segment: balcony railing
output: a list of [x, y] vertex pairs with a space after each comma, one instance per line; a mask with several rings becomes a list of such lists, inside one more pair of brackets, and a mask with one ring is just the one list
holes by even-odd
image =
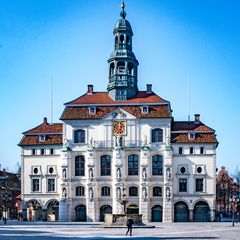
[[118, 142], [120, 143], [116, 143], [116, 141], [110, 140], [104, 140], [102, 141], [94, 141], [94, 147], [97, 148], [101, 149], [118, 147], [127, 148], [140, 148], [142, 145], [142, 141], [140, 140], [123, 140]]

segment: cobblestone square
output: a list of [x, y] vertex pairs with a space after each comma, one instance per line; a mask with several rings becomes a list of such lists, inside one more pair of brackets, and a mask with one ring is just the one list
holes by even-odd
[[88, 224], [84, 223], [54, 222], [55, 223], [47, 222], [46, 223], [40, 222], [35, 222], [31, 223], [27, 222], [13, 222], [9, 221], [5, 226], [2, 222], [0, 225], [0, 240], [30, 240], [53, 239], [57, 240], [70, 238], [75, 240], [80, 239], [129, 239], [127, 238], [136, 239], [148, 239], [152, 240], [163, 239], [169, 239], [173, 240], [176, 239], [180, 240], [185, 239], [192, 239], [196, 240], [201, 239], [220, 239], [235, 240], [239, 239], [240, 228], [240, 224], [236, 224], [233, 228], [230, 222], [212, 223], [160, 223], [148, 224], [151, 225], [155, 225], [155, 228], [134, 228], [132, 237], [125, 235], [126, 231], [126, 228], [106, 228], [100, 223], [96, 223]]

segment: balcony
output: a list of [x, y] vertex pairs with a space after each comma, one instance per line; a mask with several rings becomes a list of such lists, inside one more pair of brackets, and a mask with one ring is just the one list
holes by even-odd
[[142, 145], [142, 141], [140, 140], [120, 140], [119, 143], [115, 143], [117, 142], [113, 140], [105, 140], [101, 141], [94, 141], [94, 148], [99, 149], [110, 149], [115, 147], [126, 148], [140, 148]]

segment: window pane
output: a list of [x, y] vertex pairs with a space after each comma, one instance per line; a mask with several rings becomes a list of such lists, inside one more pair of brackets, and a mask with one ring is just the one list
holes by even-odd
[[162, 175], [163, 163], [162, 156], [160, 155], [154, 155], [152, 158], [152, 175]]
[[160, 187], [154, 187], [153, 190], [153, 196], [162, 196], [162, 188]]
[[162, 142], [163, 140], [163, 133], [162, 129], [156, 128], [157, 129], [153, 129], [152, 132], [152, 142]]
[[130, 155], [128, 158], [128, 175], [138, 175], [138, 156], [136, 155]]
[[179, 192], [187, 192], [187, 179], [179, 179]]
[[104, 155], [102, 156], [101, 157], [101, 176], [110, 176], [111, 174], [111, 157], [108, 155]]
[[129, 196], [138, 196], [138, 191], [137, 187], [130, 187], [129, 190]]
[[48, 179], [48, 191], [55, 191], [55, 179]]
[[76, 156], [75, 159], [75, 176], [85, 176], [85, 161], [84, 156]]
[[203, 192], [203, 179], [196, 179], [196, 192]]
[[79, 129], [81, 130], [76, 130], [74, 133], [74, 142], [77, 143], [85, 143], [85, 130]]

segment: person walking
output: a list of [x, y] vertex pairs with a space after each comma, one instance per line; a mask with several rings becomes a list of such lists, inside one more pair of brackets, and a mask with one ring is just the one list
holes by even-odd
[[133, 219], [132, 218], [128, 218], [126, 225], [127, 225], [128, 229], [126, 233], [127, 236], [128, 234], [129, 232], [131, 237], [132, 235], [132, 231]]

